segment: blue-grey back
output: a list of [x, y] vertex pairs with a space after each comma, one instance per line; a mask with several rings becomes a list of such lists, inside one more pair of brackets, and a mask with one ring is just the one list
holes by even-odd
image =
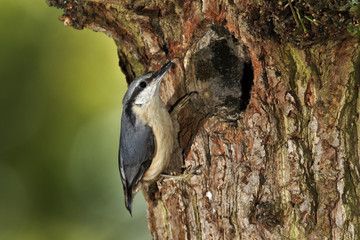
[[[153, 133], [150, 127], [135, 119], [131, 110], [127, 109], [130, 106], [124, 106], [121, 123], [120, 145], [119, 152], [119, 163], [120, 171], [123, 182], [128, 189], [131, 186], [135, 186], [142, 177], [145, 171], [150, 167], [155, 151], [155, 141]], [[121, 169], [122, 167], [124, 170], [123, 172]]]

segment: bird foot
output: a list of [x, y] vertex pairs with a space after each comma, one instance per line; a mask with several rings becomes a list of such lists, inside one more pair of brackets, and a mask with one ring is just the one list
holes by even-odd
[[198, 95], [198, 94], [199, 93], [194, 91], [187, 94], [181, 98], [170, 108], [169, 113], [172, 115], [176, 115], [184, 108], [186, 104], [188, 104], [193, 96]]
[[171, 175], [161, 174], [161, 175], [164, 179], [164, 181], [175, 180], [186, 180], [190, 178], [195, 175], [198, 175], [202, 172], [198, 171], [203, 167], [203, 165], [199, 165], [194, 167], [190, 165], [185, 170], [183, 174], [177, 175]]

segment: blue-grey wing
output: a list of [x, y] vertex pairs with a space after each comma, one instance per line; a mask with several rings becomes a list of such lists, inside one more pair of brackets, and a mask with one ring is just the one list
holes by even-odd
[[146, 170], [150, 167], [155, 151], [155, 141], [153, 133], [151, 128], [138, 121], [134, 121], [129, 115], [123, 112], [122, 116], [121, 125], [120, 143], [119, 154], [119, 164], [120, 172], [123, 184], [127, 191], [128, 191], [137, 185], [142, 178]]

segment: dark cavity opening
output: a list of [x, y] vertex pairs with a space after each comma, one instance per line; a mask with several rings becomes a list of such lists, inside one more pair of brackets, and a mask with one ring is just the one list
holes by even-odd
[[241, 111], [245, 110], [250, 100], [250, 95], [251, 89], [253, 85], [253, 81], [254, 77], [253, 69], [251, 61], [249, 59], [249, 62], [245, 62], [244, 65], [243, 73], [243, 77], [241, 81], [241, 85], [243, 92], [241, 98], [241, 103], [239, 106], [239, 110]]
[[253, 83], [253, 70], [250, 58], [246, 47], [240, 44], [240, 42], [224, 28], [212, 28], [213, 33], [203, 36], [207, 45], [198, 44], [202, 47], [197, 50], [191, 59], [195, 68], [196, 84], [193, 85], [196, 89], [190, 89], [198, 92], [209, 112], [216, 115], [220, 115], [225, 118], [232, 119], [237, 119], [239, 113], [245, 110], [250, 100], [250, 94]]

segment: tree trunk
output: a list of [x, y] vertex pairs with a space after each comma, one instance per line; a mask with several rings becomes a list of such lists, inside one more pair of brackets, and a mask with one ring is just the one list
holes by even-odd
[[160, 179], [149, 188], [147, 194], [149, 228], [154, 239], [360, 239], [360, 172], [359, 149], [360, 125], [359, 114], [360, 98], [359, 93], [360, 73], [358, 37], [360, 30], [358, 22], [360, 9], [345, 1], [306, 1], [311, 3], [300, 1], [165, 1], [156, 0], [150, 1], [48, 0], [48, 4], [65, 9], [61, 19], [64, 24], [78, 29], [87, 28], [105, 33], [114, 39], [118, 47], [120, 66], [129, 83], [137, 76], [147, 71], [158, 69], [160, 65], [170, 60], [176, 64], [168, 75], [161, 89], [162, 99], [169, 108], [185, 96], [195, 92], [181, 110], [173, 111], [178, 147], [167, 172], [181, 174], [186, 167], [199, 168], [196, 174], [182, 180], [172, 179]]

